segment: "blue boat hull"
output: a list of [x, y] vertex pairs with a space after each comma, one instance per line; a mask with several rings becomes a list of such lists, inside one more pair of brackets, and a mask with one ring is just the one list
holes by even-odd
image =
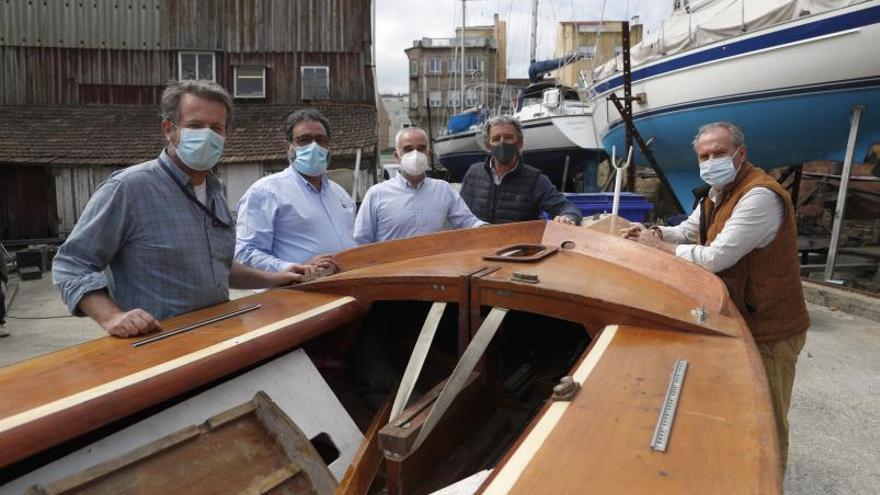
[[[731, 121], [741, 126], [745, 132], [748, 157], [753, 163], [767, 169], [799, 164], [814, 160], [843, 160], [849, 132], [852, 107], [863, 104], [868, 109], [861, 119], [854, 156], [854, 160], [861, 161], [867, 154], [871, 145], [880, 142], [880, 119], [877, 112], [880, 107], [880, 80], [866, 81], [845, 81], [808, 90], [777, 91], [764, 96], [750, 95], [750, 99], [733, 99], [727, 102], [713, 102], [665, 111], [661, 109], [645, 115], [635, 114], [635, 125], [644, 137], [658, 136], [651, 149], [685, 210], [690, 212], [693, 200], [692, 189], [702, 184], [698, 174], [697, 160], [689, 144], [700, 125], [715, 121]], [[601, 140], [607, 151], [613, 146], [623, 150], [626, 128], [618, 123], [612, 127]], [[647, 161], [637, 149], [634, 153], [634, 162], [647, 165]]]

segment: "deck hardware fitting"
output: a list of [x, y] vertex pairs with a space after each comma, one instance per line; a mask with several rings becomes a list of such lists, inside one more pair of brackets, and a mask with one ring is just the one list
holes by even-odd
[[683, 382], [688, 366], [688, 361], [684, 359], [678, 359], [674, 365], [672, 374], [665, 398], [654, 431], [651, 443], [651, 448], [656, 451], [661, 452], [666, 452], [670, 435], [674, 420]]
[[571, 376], [565, 376], [560, 379], [559, 383], [553, 387], [552, 400], [557, 401], [571, 401], [581, 388], [580, 383], [574, 381]]
[[708, 313], [706, 309], [702, 307], [697, 307], [691, 310], [691, 314], [697, 322], [701, 323], [705, 323], [708, 317]]
[[143, 339], [133, 342], [131, 347], [139, 347], [147, 344], [165, 339], [169, 337], [183, 333], [214, 323], [261, 308], [260, 304], [249, 306], [233, 311], [226, 313], [176, 329], [165, 332]]
[[510, 280], [514, 282], [520, 282], [533, 284], [537, 284], [540, 282], [537, 274], [530, 274], [519, 272], [513, 272]]

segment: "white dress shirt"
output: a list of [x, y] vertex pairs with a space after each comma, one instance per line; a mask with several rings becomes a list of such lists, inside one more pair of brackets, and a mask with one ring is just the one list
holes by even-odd
[[[675, 227], [659, 227], [665, 241], [677, 244], [675, 254], [679, 257], [699, 265], [716, 274], [732, 266], [754, 249], [766, 247], [775, 239], [785, 214], [783, 201], [775, 192], [763, 187], [755, 187], [744, 194], [733, 210], [732, 214], [714, 240], [707, 246], [698, 245], [699, 225], [702, 205], [698, 206], [685, 222]], [[717, 203], [720, 190], [712, 188], [709, 193], [710, 200]]]
[[354, 228], [354, 239], [359, 244], [379, 242], [427, 234], [443, 230], [447, 222], [455, 229], [475, 227], [488, 224], [475, 217], [458, 193], [445, 181], [426, 177], [414, 187], [399, 172], [394, 178], [373, 186], [367, 192], [356, 218]]

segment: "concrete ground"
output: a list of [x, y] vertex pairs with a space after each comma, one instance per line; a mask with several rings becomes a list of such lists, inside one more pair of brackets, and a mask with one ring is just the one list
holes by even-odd
[[[798, 363], [798, 371], [790, 415], [791, 431], [790, 459], [785, 483], [786, 493], [812, 495], [851, 494], [880, 494], [880, 369], [880, 323], [810, 304], [809, 308], [813, 323]], [[70, 318], [47, 276], [40, 280], [23, 282], [13, 277], [7, 296], [8, 301], [18, 285], [19, 289], [10, 308], [6, 327], [11, 336], [0, 339], [0, 366], [103, 336], [104, 332], [89, 318]], [[243, 295], [250, 291], [235, 291], [233, 297]]]

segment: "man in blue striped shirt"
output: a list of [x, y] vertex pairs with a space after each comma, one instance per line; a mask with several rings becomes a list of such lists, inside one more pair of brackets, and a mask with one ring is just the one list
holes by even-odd
[[470, 228], [488, 224], [474, 216], [463, 200], [448, 182], [426, 177], [428, 162], [428, 138], [426, 133], [418, 127], [409, 127], [398, 132], [395, 141], [396, 147], [394, 155], [400, 166], [399, 173], [389, 180], [373, 186], [368, 190], [355, 221], [354, 236], [358, 244], [372, 243], [427, 234], [442, 230], [447, 223], [454, 228]]
[[311, 273], [312, 268], [296, 265], [281, 273], [258, 271], [233, 262], [234, 228], [219, 181], [209, 173], [222, 155], [226, 132], [232, 118], [232, 100], [224, 88], [209, 81], [171, 81], [161, 97], [162, 129], [168, 144], [158, 158], [115, 173], [95, 191], [73, 230], [54, 258], [52, 279], [72, 314], [90, 316], [113, 336], [135, 336], [160, 329], [159, 320], [227, 301], [230, 288], [258, 288], [285, 285], [300, 281]]

